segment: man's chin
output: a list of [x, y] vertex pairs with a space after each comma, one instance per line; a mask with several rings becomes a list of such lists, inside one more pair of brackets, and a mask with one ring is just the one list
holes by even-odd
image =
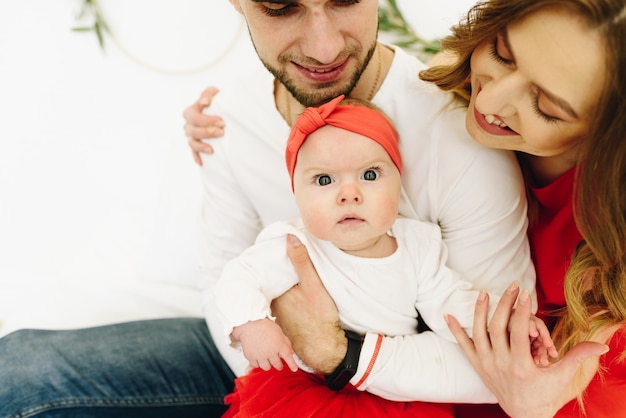
[[335, 98], [343, 94], [343, 95], [348, 96], [352, 90], [352, 88], [348, 88], [340, 89], [335, 88], [333, 89], [326, 89], [322, 93], [322, 91], [311, 94], [294, 94], [294, 96], [303, 106], [308, 107], [316, 107], [326, 103]]

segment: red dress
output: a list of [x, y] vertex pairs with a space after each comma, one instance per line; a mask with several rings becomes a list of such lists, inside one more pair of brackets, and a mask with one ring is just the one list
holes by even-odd
[[[613, 418], [626, 417], [626, 405], [624, 397], [626, 393], [626, 362], [622, 357], [626, 350], [626, 326], [622, 326], [607, 343], [610, 348], [608, 353], [601, 357], [599, 371], [593, 378], [584, 393], [584, 406], [587, 418]], [[573, 400], [564, 406], [555, 416], [559, 418], [574, 417], [585, 417], [577, 401]]]
[[[529, 234], [530, 247], [537, 275], [538, 315], [551, 326], [550, 311], [565, 306], [564, 279], [573, 251], [582, 238], [574, 220], [572, 200], [574, 183], [575, 169], [571, 169], [551, 184], [542, 188], [531, 188], [532, 193], [540, 204], [540, 216], [538, 222], [530, 227]], [[607, 417], [626, 417], [626, 409], [622, 396], [626, 396], [626, 362], [619, 359], [626, 349], [626, 327], [622, 327], [608, 343], [610, 351], [600, 359], [600, 372], [596, 374], [584, 392], [584, 402], [588, 418]], [[507, 415], [496, 405], [456, 405], [456, 417], [472, 418], [476, 417], [487, 418], [506, 417]], [[577, 400], [573, 400], [562, 408], [555, 417], [585, 417], [578, 405]]]
[[282, 371], [254, 369], [249, 374], [236, 379], [234, 392], [226, 396], [225, 403], [231, 406], [222, 417], [236, 417], [241, 418], [256, 417], [279, 418], [351, 418], [355, 417], [382, 418], [450, 418], [454, 416], [451, 405], [416, 402], [398, 402], [390, 401], [363, 391], [359, 391], [349, 384], [340, 391], [329, 390], [322, 376], [301, 371], [292, 372], [285, 366]]

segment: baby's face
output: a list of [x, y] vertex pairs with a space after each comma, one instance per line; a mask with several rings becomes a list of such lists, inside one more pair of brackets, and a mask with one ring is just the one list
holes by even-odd
[[368, 137], [328, 125], [313, 132], [300, 148], [294, 173], [294, 193], [305, 226], [316, 237], [331, 242], [344, 251], [355, 251], [368, 247], [391, 228], [397, 216], [401, 187], [400, 173], [383, 147]]

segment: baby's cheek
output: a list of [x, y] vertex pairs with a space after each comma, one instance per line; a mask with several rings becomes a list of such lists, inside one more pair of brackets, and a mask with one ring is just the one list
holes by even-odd
[[325, 240], [330, 240], [330, 234], [331, 226], [328, 218], [324, 211], [320, 209], [321, 210], [311, 210], [301, 213], [302, 219], [305, 227], [310, 233], [318, 238]]
[[383, 199], [380, 204], [378, 211], [380, 218], [380, 222], [386, 224], [390, 226], [394, 223], [396, 218], [398, 217], [399, 203], [398, 199], [395, 198], [395, 196], [390, 196], [386, 199]]

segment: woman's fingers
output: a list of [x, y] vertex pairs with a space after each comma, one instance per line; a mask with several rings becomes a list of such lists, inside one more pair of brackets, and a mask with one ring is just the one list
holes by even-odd
[[[501, 354], [508, 353], [510, 347], [509, 330], [509, 323], [514, 306], [520, 290], [518, 282], [512, 282], [501, 297], [489, 322], [488, 329], [491, 343], [496, 352]], [[528, 329], [526, 332], [526, 338], [528, 338]]]
[[512, 356], [516, 359], [530, 361], [534, 364], [530, 351], [530, 341], [529, 337], [530, 323], [532, 316], [532, 304], [530, 294], [528, 290], [524, 289], [521, 293], [516, 308], [512, 314], [511, 318], [510, 335], [509, 337]]
[[[217, 88], [209, 87], [203, 91], [199, 99], [184, 110], [183, 115], [185, 122], [184, 128], [187, 136], [192, 136], [196, 138], [204, 138], [208, 127], [223, 128], [225, 124], [220, 116], [208, 115], [204, 113], [204, 110], [211, 105], [213, 99], [218, 92]], [[195, 128], [201, 128], [196, 130]]]
[[183, 116], [185, 120], [184, 131], [187, 138], [188, 145], [190, 146], [194, 160], [198, 165], [202, 165], [201, 153], [208, 154], [214, 153], [213, 147], [209, 144], [202, 142], [203, 139], [217, 138], [223, 136], [224, 132], [224, 122], [222, 118], [218, 116], [205, 114], [204, 111], [211, 103], [218, 91], [215, 87], [209, 87], [203, 91], [199, 99], [183, 111]]
[[208, 139], [218, 138], [224, 135], [224, 122], [220, 117], [213, 115], [207, 115], [203, 114], [196, 118], [197, 122], [189, 122], [184, 125], [184, 129], [186, 137], [198, 141]]
[[478, 352], [486, 352], [491, 349], [491, 345], [490, 336], [488, 330], [489, 297], [488, 293], [483, 290], [481, 290], [475, 304], [473, 327], [473, 340], [475, 347]]
[[474, 366], [476, 369], [476, 351], [474, 343], [472, 339], [470, 338], [454, 316], [446, 314], [444, 317], [449, 329], [457, 341], [457, 342], [464, 352], [466, 356]]

